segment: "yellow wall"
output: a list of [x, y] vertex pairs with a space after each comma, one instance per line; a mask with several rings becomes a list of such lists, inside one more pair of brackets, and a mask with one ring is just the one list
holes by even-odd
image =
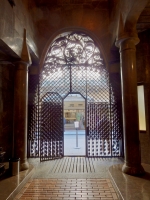
[[138, 86], [138, 102], [139, 116], [139, 129], [142, 130], [146, 130], [145, 114], [145, 109], [144, 94], [144, 88], [141, 84], [141, 86]]

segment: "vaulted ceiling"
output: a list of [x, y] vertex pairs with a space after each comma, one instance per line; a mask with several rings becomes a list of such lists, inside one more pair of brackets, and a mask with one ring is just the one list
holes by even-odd
[[140, 32], [144, 31], [150, 28], [150, 0], [147, 5], [141, 14], [138, 20], [137, 25], [137, 31]]
[[[118, 2], [122, 2], [123, 0], [33, 0], [35, 1], [27, 0], [22, 0], [23, 4], [29, 8], [31, 6], [39, 8], [46, 7], [50, 9], [53, 8], [57, 9], [56, 10], [61, 7], [65, 7], [74, 5], [79, 6], [77, 5], [83, 6], [81, 5], [86, 6], [91, 8], [94, 10], [99, 12], [99, 9], [109, 10], [111, 15], [111, 11], [115, 3], [116, 5]], [[147, 0], [148, 2], [146, 6], [142, 12], [137, 22], [137, 26], [136, 27], [138, 32], [140, 32], [150, 29], [150, 0]], [[3, 51], [0, 51], [2, 61], [7, 54], [7, 51], [1, 52]], [[133, 0], [124, 0], [125, 3], [126, 2], [135, 1]], [[141, 0], [141, 2], [143, 1], [147, 1], [145, 0]], [[5, 47], [4, 49], [6, 49]], [[17, 0], [16, 1], [17, 3]], [[135, 2], [136, 4], [136, 1]], [[1, 45], [2, 47], [2, 44]]]
[[[119, 1], [117, 0], [36, 0], [35, 3], [37, 7], [41, 7], [45, 6], [50, 8], [51, 7], [56, 7], [70, 5], [83, 5], [92, 6], [93, 9], [99, 8], [101, 7], [106, 8], [106, 7], [110, 9], [111, 11], [112, 5], [113, 3], [117, 3]], [[150, 28], [150, 0], [149, 1], [147, 5], [141, 14], [138, 20], [137, 25], [137, 31], [140, 32], [144, 31]]]

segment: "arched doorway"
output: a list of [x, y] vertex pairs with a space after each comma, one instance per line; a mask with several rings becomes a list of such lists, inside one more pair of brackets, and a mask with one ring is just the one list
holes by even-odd
[[70, 94], [81, 94], [85, 100], [85, 116], [86, 138], [86, 156], [91, 157], [117, 157], [122, 156], [122, 134], [120, 126], [119, 116], [117, 110], [117, 102], [106, 66], [101, 53], [94, 40], [87, 35], [81, 32], [70, 32], [59, 35], [52, 43], [46, 55], [42, 70], [37, 81], [39, 83], [35, 90], [35, 96], [33, 100], [32, 106], [30, 106], [30, 111], [28, 141], [28, 154], [30, 158], [32, 154], [36, 157], [40, 156], [41, 161], [42, 161], [64, 157], [63, 126], [63, 100]]

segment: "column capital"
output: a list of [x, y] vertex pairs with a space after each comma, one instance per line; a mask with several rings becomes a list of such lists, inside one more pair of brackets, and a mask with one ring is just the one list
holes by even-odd
[[20, 62], [23, 62], [27, 64], [28, 66], [32, 64], [32, 63], [29, 51], [28, 45], [26, 39], [26, 29], [24, 29], [23, 45], [22, 47], [21, 60]]
[[18, 70], [23, 70], [28, 71], [29, 67], [29, 63], [28, 63], [24, 61], [21, 60], [19, 61], [14, 62], [15, 68]]
[[115, 44], [119, 49], [120, 47], [120, 51], [122, 51], [126, 49], [135, 49], [135, 44], [136, 46], [139, 42], [140, 41], [138, 37], [123, 37], [125, 38], [121, 38], [117, 39]]

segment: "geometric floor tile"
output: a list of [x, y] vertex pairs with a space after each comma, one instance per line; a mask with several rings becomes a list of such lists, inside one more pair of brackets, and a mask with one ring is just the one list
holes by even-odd
[[118, 200], [117, 195], [109, 179], [34, 179], [30, 181], [25, 185], [25, 186], [15, 198], [15, 200], [46, 200], [50, 199], [55, 200], [88, 200], [97, 200], [95, 199], [104, 200]]
[[39, 178], [43, 178], [62, 179], [66, 179], [64, 178], [71, 179], [87, 179], [98, 178], [107, 179], [108, 177], [108, 170], [111, 165], [117, 164], [121, 164], [124, 162], [118, 158], [97, 158], [77, 157], [63, 157], [62, 159], [52, 160], [50, 161], [40, 162], [38, 158], [29, 159], [30, 164], [34, 165], [35, 167], [35, 173], [33, 177], [34, 178], [38, 179]]

